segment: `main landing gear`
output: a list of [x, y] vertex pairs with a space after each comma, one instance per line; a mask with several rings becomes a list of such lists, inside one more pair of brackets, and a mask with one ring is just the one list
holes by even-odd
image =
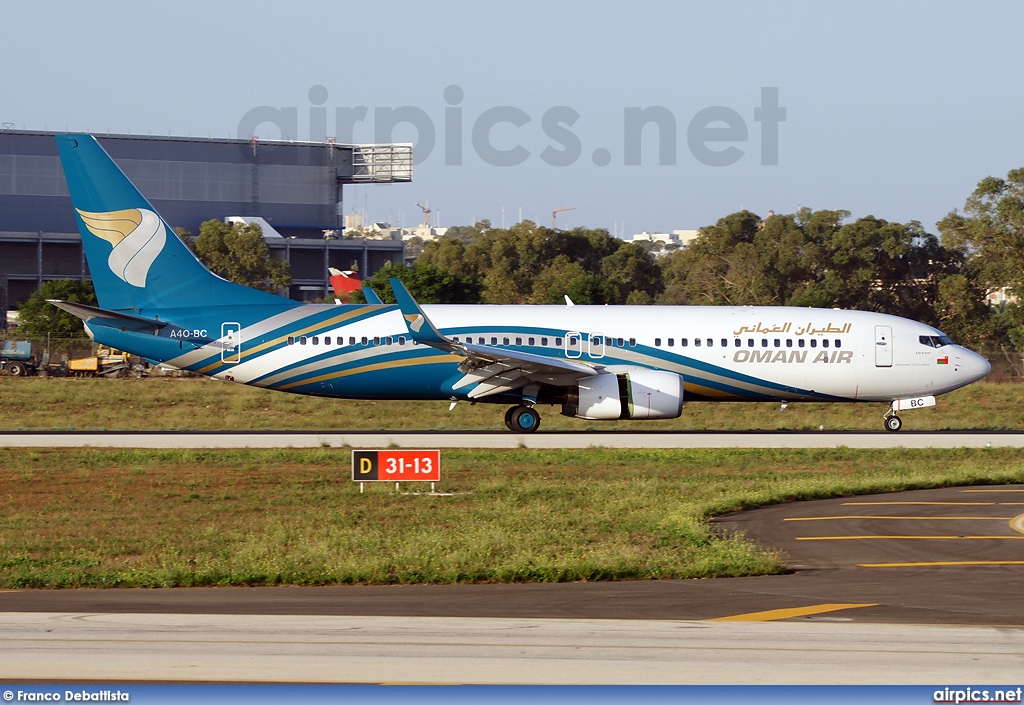
[[527, 406], [516, 406], [508, 409], [505, 414], [504, 421], [508, 429], [515, 433], [532, 433], [538, 429], [541, 421], [540, 415], [535, 408]]

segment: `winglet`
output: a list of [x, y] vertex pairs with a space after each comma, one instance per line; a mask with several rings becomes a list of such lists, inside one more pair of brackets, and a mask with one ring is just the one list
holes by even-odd
[[440, 333], [434, 326], [401, 281], [395, 278], [390, 278], [390, 283], [400, 310], [406, 322], [410, 335], [414, 341], [434, 347], [451, 351], [456, 349], [455, 343]]
[[378, 304], [376, 305], [384, 304], [380, 298], [372, 288], [364, 285], [362, 288], [362, 292], [368, 304]]

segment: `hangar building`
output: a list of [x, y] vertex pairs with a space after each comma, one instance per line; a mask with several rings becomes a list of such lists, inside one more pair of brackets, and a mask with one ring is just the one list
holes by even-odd
[[[289, 296], [302, 301], [323, 297], [329, 288], [329, 267], [347, 271], [354, 263], [366, 277], [390, 262], [403, 262], [403, 242], [386, 240], [335, 239], [343, 226], [342, 187], [347, 184], [410, 182], [412, 178], [412, 144], [348, 145], [325, 143], [115, 135], [97, 136], [100, 143], [172, 227], [182, 227], [196, 236], [202, 221], [235, 217], [260, 223], [273, 256], [289, 261], [293, 280]], [[0, 132], [0, 327], [6, 319], [5, 312], [27, 298], [44, 281], [52, 279], [88, 279], [89, 273], [52, 132], [6, 130]]]

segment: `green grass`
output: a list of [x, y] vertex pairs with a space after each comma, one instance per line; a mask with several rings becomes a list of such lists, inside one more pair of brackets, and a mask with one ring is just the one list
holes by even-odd
[[[310, 430], [503, 429], [503, 405], [460, 403], [452, 413], [447, 411], [448, 402], [370, 402], [307, 397], [203, 379], [15, 379], [0, 375], [0, 430]], [[886, 403], [848, 404], [794, 403], [783, 413], [775, 403], [696, 403], [685, 406], [682, 417], [674, 420], [595, 422], [561, 417], [556, 407], [542, 407], [543, 429], [723, 430], [746, 429], [881, 430]], [[980, 382], [939, 398], [937, 407], [903, 413], [906, 430], [981, 429], [1024, 429], [1024, 404], [1019, 403], [1024, 384]]]
[[443, 490], [457, 493], [448, 497], [400, 495], [389, 482], [370, 486], [364, 495], [348, 479], [348, 453], [328, 450], [153, 451], [0, 449], [0, 588], [47, 587], [550, 581], [719, 577], [781, 572], [784, 564], [738, 536], [718, 536], [707, 523], [710, 517], [745, 508], [793, 500], [959, 484], [1024, 482], [1024, 454], [1014, 450], [729, 450], [445, 451]]

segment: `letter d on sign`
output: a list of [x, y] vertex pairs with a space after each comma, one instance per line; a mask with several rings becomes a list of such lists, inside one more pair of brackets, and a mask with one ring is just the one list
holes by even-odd
[[352, 450], [351, 479], [354, 481], [374, 481], [378, 480], [378, 451], [374, 450]]

